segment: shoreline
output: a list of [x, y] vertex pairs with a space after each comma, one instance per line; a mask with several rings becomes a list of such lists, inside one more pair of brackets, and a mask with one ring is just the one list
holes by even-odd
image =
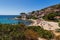
[[54, 22], [45, 21], [43, 20], [44, 21], [38, 20], [33, 20], [32, 18], [33, 23], [32, 23], [28, 26], [39, 26], [46, 30], [55, 30], [60, 28], [58, 25], [58, 23]]
[[[41, 19], [35, 19], [37, 20], [31, 19], [27, 19], [25, 20], [30, 22], [30, 24], [26, 26], [39, 26], [46, 30], [54, 30], [60, 28], [60, 27], [59, 27], [57, 22], [52, 22], [46, 21], [40, 18]], [[21, 19], [16, 17], [14, 18], [10, 18], [8, 19], [17, 20], [23, 20], [25, 19]]]

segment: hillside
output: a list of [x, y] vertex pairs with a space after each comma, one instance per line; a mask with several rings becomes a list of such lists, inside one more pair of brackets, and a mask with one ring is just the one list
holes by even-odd
[[[60, 4], [56, 4], [58, 5], [51, 6], [44, 9], [44, 14], [43, 19], [53, 21], [59, 21], [60, 19]], [[42, 11], [43, 11], [43, 10], [42, 9]]]
[[56, 5], [51, 6], [43, 9], [39, 11], [43, 11], [45, 13], [49, 13], [56, 12], [60, 12], [60, 4], [56, 4]]
[[32, 11], [31, 14], [39, 17], [40, 16], [42, 16], [48, 13], [50, 13], [55, 12], [53, 13], [58, 12], [60, 12], [60, 4], [57, 4], [46, 8], [40, 9], [42, 10]]
[[[58, 16], [58, 18], [60, 18], [59, 16], [60, 16], [60, 4], [57, 4], [46, 8], [44, 8], [40, 10], [33, 11], [28, 13], [27, 17], [25, 16], [26, 14], [24, 15], [24, 17], [29, 19], [38, 19], [42, 17], [45, 17], [45, 19], [47, 18], [48, 19], [47, 17], [49, 16], [49, 21], [50, 19], [54, 19], [54, 17]], [[46, 16], [46, 17], [45, 16]]]
[[59, 17], [60, 15], [60, 4], [57, 4], [52, 6], [44, 8], [43, 9], [30, 12], [28, 14], [24, 13], [19, 13], [21, 14], [20, 18], [24, 19], [28, 18], [26, 19], [38, 19], [49, 14], [49, 16], [52, 12], [54, 15], [54, 17], [56, 13]]

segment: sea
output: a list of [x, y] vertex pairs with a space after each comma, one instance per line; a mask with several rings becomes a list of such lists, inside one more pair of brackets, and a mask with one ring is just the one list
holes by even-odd
[[16, 19], [18, 20], [14, 19], [12, 19], [18, 16], [20, 15], [0, 15], [0, 24], [23, 24], [27, 25], [31, 24], [31, 21], [25, 20], [20, 20]]

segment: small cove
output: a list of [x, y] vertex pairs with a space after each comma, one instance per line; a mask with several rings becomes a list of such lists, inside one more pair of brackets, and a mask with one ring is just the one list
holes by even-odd
[[0, 15], [0, 24], [19, 24], [19, 23], [27, 25], [31, 24], [31, 21], [27, 20], [20, 20], [16, 19], [18, 20], [12, 19], [14, 18], [18, 16], [19, 15]]

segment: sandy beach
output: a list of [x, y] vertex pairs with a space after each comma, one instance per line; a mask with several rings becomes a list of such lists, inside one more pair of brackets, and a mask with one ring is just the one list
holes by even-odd
[[[36, 20], [30, 19], [34, 22], [28, 26], [40, 26], [46, 30], [54, 30], [60, 28], [60, 27], [59, 27], [57, 22], [52, 22], [41, 20]], [[39, 22], [38, 23], [38, 21], [39, 21]]]

